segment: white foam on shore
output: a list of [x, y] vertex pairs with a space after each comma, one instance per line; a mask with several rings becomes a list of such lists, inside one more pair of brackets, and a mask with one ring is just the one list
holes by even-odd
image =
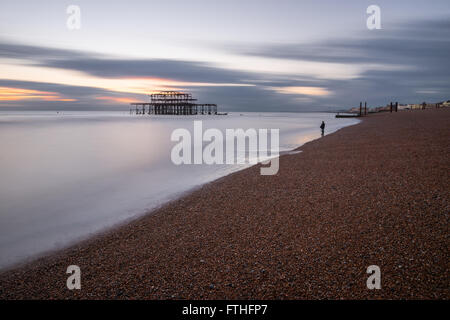
[[302, 150], [295, 150], [291, 151], [284, 153], [288, 155], [293, 155], [298, 154], [302, 152]]

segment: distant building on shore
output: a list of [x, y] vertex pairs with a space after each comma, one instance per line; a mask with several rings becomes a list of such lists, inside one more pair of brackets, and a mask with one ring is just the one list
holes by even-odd
[[[413, 110], [419, 110], [433, 108], [450, 107], [450, 100], [446, 100], [446, 101], [434, 103], [425, 103], [427, 102], [412, 104], [408, 104], [400, 103], [399, 102], [397, 111]], [[387, 112], [391, 111], [391, 104], [389, 103], [385, 105], [387, 106], [380, 106], [373, 108], [369, 108], [368, 106], [368, 113]], [[350, 109], [347, 111], [350, 113], [359, 113], [360, 109], [359, 107], [354, 107]], [[395, 111], [395, 102], [393, 105], [394, 109], [392, 110]]]
[[444, 107], [450, 107], [450, 100], [448, 100], [443, 102], [440, 104]]

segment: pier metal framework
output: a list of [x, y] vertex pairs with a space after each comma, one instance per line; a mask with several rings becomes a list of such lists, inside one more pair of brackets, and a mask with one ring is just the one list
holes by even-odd
[[130, 109], [130, 113], [141, 114], [170, 115], [178, 115], [217, 114], [217, 104], [201, 104], [197, 103], [197, 99], [193, 98], [191, 93], [175, 91], [161, 91], [154, 94], [149, 94], [150, 102], [146, 103], [139, 102], [131, 103], [132, 108]]

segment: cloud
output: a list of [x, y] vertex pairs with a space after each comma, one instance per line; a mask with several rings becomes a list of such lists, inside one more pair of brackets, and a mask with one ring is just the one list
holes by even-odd
[[6, 43], [0, 43], [0, 57], [27, 60], [27, 65], [31, 61], [34, 65], [61, 69], [78, 71], [95, 76], [109, 78], [156, 78], [176, 80], [177, 81], [227, 84], [234, 83], [241, 84], [246, 82], [242, 79], [256, 77], [251, 73], [215, 67], [207, 63], [179, 60], [157, 59], [119, 59], [108, 56], [85, 52], [67, 50], [33, 46], [29, 45]]
[[36, 90], [19, 88], [11, 87], [0, 87], [0, 101], [13, 101], [32, 100], [55, 101], [76, 101], [76, 99], [66, 98], [63, 97], [56, 92], [52, 92]]
[[450, 94], [450, 60], [447, 55], [450, 50], [450, 19], [439, 20], [413, 21], [391, 29], [368, 31], [358, 37], [339, 39], [333, 39], [325, 42], [300, 44], [291, 43], [285, 44], [263, 44], [254, 46], [235, 48], [235, 53], [258, 57], [308, 61], [328, 63], [342, 63], [346, 65], [359, 65], [362, 69], [358, 77], [353, 79], [333, 81], [324, 78], [320, 85], [334, 92], [329, 101], [323, 100], [327, 104], [334, 100], [338, 105], [356, 104], [362, 99], [369, 99], [373, 104], [378, 105], [384, 104], [392, 99], [404, 102], [415, 101], [422, 101], [426, 99], [443, 100], [448, 98]]
[[320, 42], [304, 43], [265, 44], [243, 47], [234, 47], [235, 53], [253, 56], [282, 59], [311, 61], [329, 63], [362, 64], [404, 65], [411, 66], [412, 62], [425, 61], [429, 64], [437, 65], [444, 61], [446, 68], [450, 65], [447, 58], [450, 47], [450, 20], [427, 20], [425, 21], [416, 21], [394, 27], [390, 29], [369, 30], [356, 36], [339, 39], [330, 39]]
[[41, 82], [23, 81], [0, 79], [0, 107], [19, 107], [47, 109], [53, 110], [54, 109], [60, 110], [61, 109], [92, 109], [94, 102], [99, 108], [112, 106], [119, 107], [124, 107], [132, 100], [142, 100], [144, 97], [137, 95], [115, 92], [97, 88], [80, 86], [72, 86]]
[[89, 58], [84, 59], [48, 60], [41, 63], [41, 65], [56, 68], [60, 68], [81, 71], [96, 76], [114, 78], [139, 78], [152, 77], [190, 82], [215, 83], [243, 83], [242, 79], [250, 77], [247, 73], [229, 70], [210, 66], [206, 63], [202, 63], [186, 61], [158, 59], [143, 60], [105, 59]]
[[[217, 103], [222, 110], [279, 111], [309, 111], [341, 109], [357, 105], [361, 100], [368, 101], [371, 106], [383, 105], [390, 101], [408, 102], [439, 101], [450, 99], [450, 60], [447, 56], [450, 51], [450, 19], [438, 20], [414, 21], [387, 29], [368, 31], [341, 39], [335, 38], [327, 41], [298, 44], [294, 43], [229, 46], [225, 49], [249, 57], [262, 57], [283, 60], [324, 63], [337, 63], [350, 68], [356, 66], [360, 69], [356, 77], [349, 79], [323, 78], [313, 77], [304, 73], [274, 73], [254, 72], [228, 69], [202, 62], [162, 59], [122, 59], [85, 52], [4, 43], [0, 43], [0, 57], [21, 59], [27, 64], [80, 72], [105, 79], [158, 78], [185, 82], [181, 89], [191, 90], [202, 102]], [[133, 98], [140, 100], [147, 99], [141, 95], [130, 95], [102, 89], [79, 86], [59, 86], [46, 83], [28, 82], [14, 87], [35, 90], [55, 92], [63, 98], [78, 100], [71, 104], [67, 101], [66, 106], [121, 104], [126, 107], [126, 102]], [[194, 83], [217, 84], [217, 87], [195, 86]], [[226, 86], [231, 83], [238, 85], [253, 85], [248, 87]], [[4, 80], [0, 80], [0, 86], [5, 87]], [[32, 105], [43, 105], [41, 101]]]
[[[6, 43], [0, 43], [0, 57], [15, 57], [24, 60], [25, 64], [79, 71], [89, 75], [106, 78], [134, 79], [139, 78], [159, 78], [186, 82], [181, 89], [187, 89], [195, 93], [197, 98], [201, 101], [219, 104], [222, 110], [261, 110], [300, 111], [298, 101], [271, 88], [271, 86], [298, 85], [311, 86], [311, 80], [315, 83], [314, 79], [306, 79], [296, 80], [273, 74], [254, 73], [215, 67], [205, 63], [174, 60], [151, 59], [143, 60], [117, 59], [87, 53], [77, 52], [72, 53], [68, 50], [63, 50], [22, 45], [14, 45]], [[131, 99], [129, 95], [91, 87], [60, 85], [28, 81], [18, 81], [0, 80], [5, 85], [36, 90], [51, 90], [65, 96], [76, 99], [77, 103], [71, 105], [63, 104], [60, 108], [94, 106], [100, 103], [122, 104], [123, 108], [127, 108]], [[43, 107], [42, 101], [22, 101], [21, 105], [27, 105], [35, 107]], [[135, 101], [146, 101], [146, 97], [142, 95], [130, 95], [135, 97]], [[231, 82], [238, 86], [228, 86]], [[309, 105], [310, 108], [318, 107]], [[211, 84], [217, 84], [211, 88]], [[201, 82], [199, 86], [196, 82]]]
[[22, 44], [2, 42], [0, 44], [0, 57], [5, 58], [24, 59], [38, 61], [40, 60], [43, 61], [50, 59], [67, 59], [80, 58], [89, 56], [89, 54], [79, 51], [35, 46]]
[[285, 87], [274, 87], [273, 89], [278, 92], [285, 94], [292, 94], [308, 96], [326, 96], [330, 94], [331, 92], [324, 88], [318, 87], [312, 87], [292, 86], [289, 86]]

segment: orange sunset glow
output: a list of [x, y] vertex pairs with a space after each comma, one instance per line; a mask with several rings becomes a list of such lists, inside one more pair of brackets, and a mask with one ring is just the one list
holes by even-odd
[[99, 100], [103, 100], [110, 101], [118, 103], [129, 103], [136, 102], [136, 99], [124, 97], [117, 97], [101, 96], [103, 97], [98, 97], [95, 99]]
[[41, 91], [37, 90], [26, 89], [18, 88], [0, 87], [0, 101], [8, 101], [31, 100], [56, 101], [76, 101], [76, 99], [70, 99], [61, 97], [60, 95], [54, 92]]
[[283, 94], [295, 94], [313, 96], [326, 96], [331, 94], [331, 92], [325, 88], [317, 87], [296, 86], [292, 86], [290, 87], [276, 88], [276, 91]]

